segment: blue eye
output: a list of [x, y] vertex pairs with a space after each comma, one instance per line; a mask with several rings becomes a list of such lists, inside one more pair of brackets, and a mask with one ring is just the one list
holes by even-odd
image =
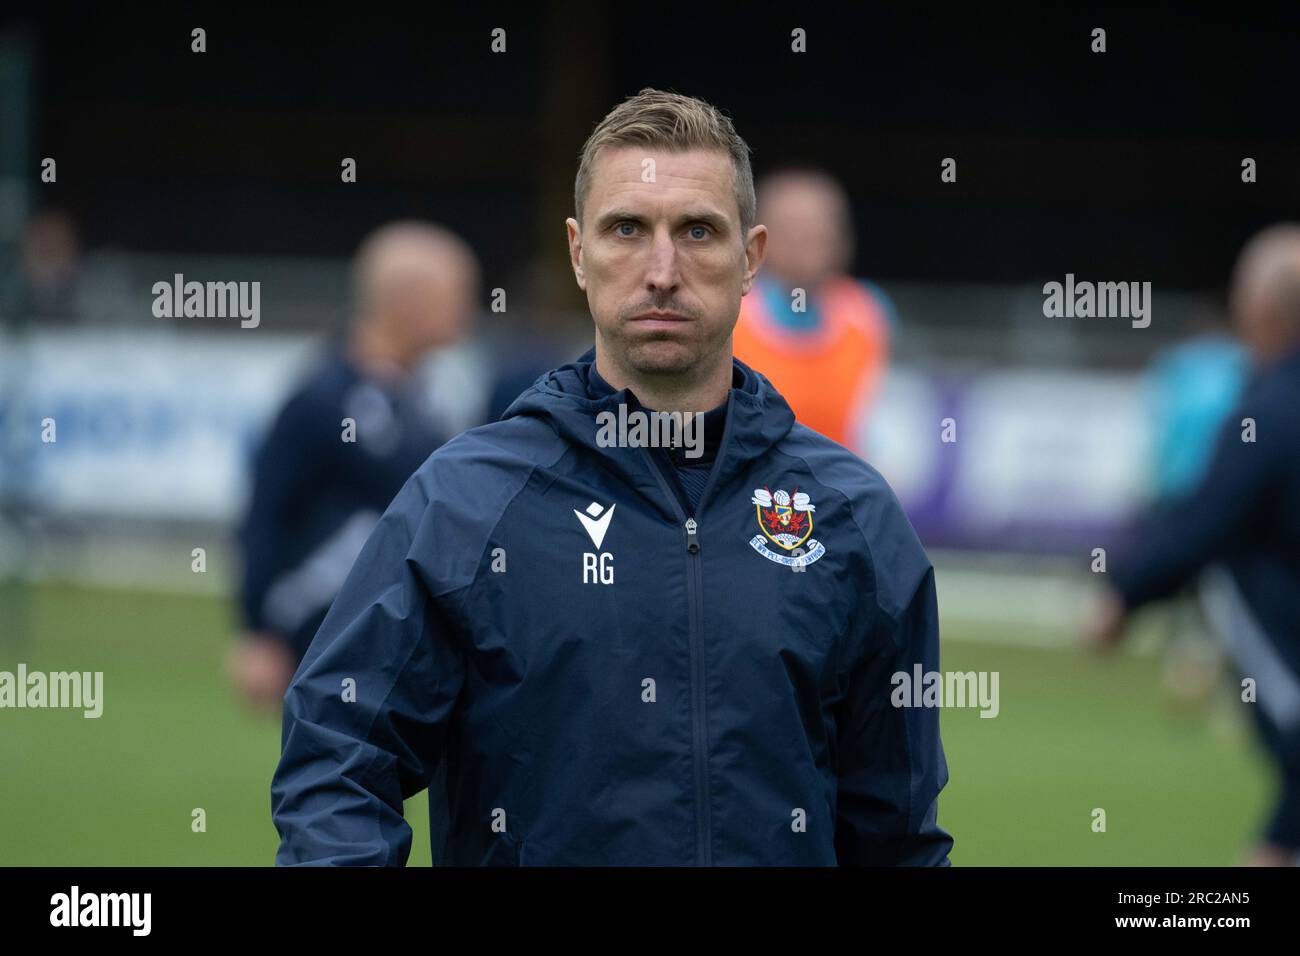
[[623, 232], [624, 226], [634, 230], [635, 228], [633, 223], [625, 221], [620, 223], [616, 227], [616, 232], [620, 235], [625, 236], [630, 236], [632, 232]]
[[[702, 239], [707, 238], [709, 232], [708, 228], [702, 225], [698, 225], [691, 227], [692, 238]], [[700, 235], [695, 235], [696, 231], [699, 231]]]

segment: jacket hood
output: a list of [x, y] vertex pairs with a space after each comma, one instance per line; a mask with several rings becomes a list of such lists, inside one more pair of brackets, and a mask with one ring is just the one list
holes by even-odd
[[[645, 459], [638, 448], [606, 447], [597, 443], [599, 413], [606, 411], [616, 414], [621, 403], [631, 408], [642, 408], [631, 389], [619, 389], [600, 398], [592, 398], [587, 386], [595, 358], [594, 345], [576, 360], [543, 374], [506, 409], [501, 420], [522, 416], [542, 418], [569, 443], [583, 446], [606, 458], [610, 468], [638, 478], [646, 473]], [[733, 357], [733, 386], [728, 393], [726, 418], [715, 481], [719, 485], [750, 461], [764, 454], [788, 434], [796, 421], [790, 406], [765, 376]]]

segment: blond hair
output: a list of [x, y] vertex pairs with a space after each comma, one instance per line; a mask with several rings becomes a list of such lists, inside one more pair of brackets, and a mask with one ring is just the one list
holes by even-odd
[[581, 229], [585, 201], [590, 188], [595, 157], [603, 147], [639, 146], [659, 148], [674, 152], [696, 149], [715, 149], [729, 153], [733, 163], [733, 184], [740, 217], [742, 243], [756, 220], [756, 204], [749, 146], [737, 133], [730, 119], [709, 103], [693, 97], [646, 88], [618, 105], [598, 123], [582, 148], [575, 184], [575, 213]]

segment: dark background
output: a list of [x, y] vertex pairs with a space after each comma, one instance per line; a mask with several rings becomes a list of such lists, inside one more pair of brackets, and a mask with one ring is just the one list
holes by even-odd
[[[59, 5], [5, 18], [6, 26], [26, 23], [36, 54], [33, 164], [49, 154], [59, 162], [59, 181], [37, 197], [70, 210], [90, 245], [246, 254], [346, 256], [366, 230], [391, 217], [422, 216], [451, 224], [481, 251], [490, 285], [533, 256], [564, 274], [563, 216], [571, 214], [573, 177], [582, 140], [611, 105], [645, 85], [699, 95], [727, 110], [754, 151], [755, 174], [787, 162], [822, 164], [844, 180], [856, 205], [859, 240], [855, 272], [889, 280], [1015, 282], [1073, 272], [1148, 279], [1163, 287], [1218, 287], [1243, 239], [1265, 223], [1300, 215], [1298, 13], [1158, 4], [1134, 10], [1028, 8], [1004, 12], [931, 7], [651, 4], [607, 8], [581, 2], [547, 6], [230, 8], [188, 4], [162, 9]], [[552, 306], [577, 304], [572, 281], [552, 282]], [[1258, 183], [1242, 184], [1240, 162], [1247, 155], [1258, 161]], [[940, 159], [957, 158], [958, 183], [940, 183]], [[339, 182], [343, 156], [358, 160], [358, 183]], [[207, 29], [208, 52], [191, 54], [189, 30]], [[490, 31], [507, 29], [507, 54], [490, 53]], [[807, 29], [807, 54], [790, 52], [790, 30]], [[1107, 29], [1107, 53], [1089, 52], [1094, 26]]]

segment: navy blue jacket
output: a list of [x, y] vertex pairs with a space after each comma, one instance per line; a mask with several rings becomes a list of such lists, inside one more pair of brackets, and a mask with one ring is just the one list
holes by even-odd
[[[1262, 636], [1272, 644], [1278, 662], [1300, 676], [1300, 349], [1286, 357], [1256, 371], [1235, 410], [1224, 422], [1211, 460], [1199, 486], [1185, 498], [1148, 516], [1135, 547], [1115, 563], [1114, 582], [1129, 609], [1172, 595], [1214, 564], [1226, 569]], [[1253, 441], [1242, 440], [1247, 418], [1254, 422]]]
[[[244, 562], [240, 604], [245, 629], [270, 634], [287, 643], [300, 661], [368, 534], [404, 483], [444, 438], [427, 411], [416, 379], [401, 383], [369, 378], [337, 345], [326, 352], [279, 411], [255, 455], [249, 502], [238, 536]], [[343, 441], [344, 418], [355, 420], [355, 441]]]
[[878, 472], [846, 449], [801, 425], [768, 380], [737, 361], [720, 452], [692, 520], [644, 447], [603, 447], [595, 416], [633, 398], [626, 389], [593, 400], [586, 385], [594, 349], [580, 359], [544, 375], [512, 404], [501, 421], [468, 430], [436, 451], [407, 482], [366, 544], [285, 696], [281, 759], [272, 784], [273, 819], [282, 838], [277, 864], [402, 865], [412, 842], [402, 802], [427, 786], [445, 759], [446, 794], [431, 794], [431, 813], [449, 816], [445, 862], [455, 865], [947, 865], [952, 838], [937, 825], [937, 798], [948, 777], [936, 708], [891, 706], [892, 674], [939, 670], [939, 639], [933, 569], [892, 492]]

